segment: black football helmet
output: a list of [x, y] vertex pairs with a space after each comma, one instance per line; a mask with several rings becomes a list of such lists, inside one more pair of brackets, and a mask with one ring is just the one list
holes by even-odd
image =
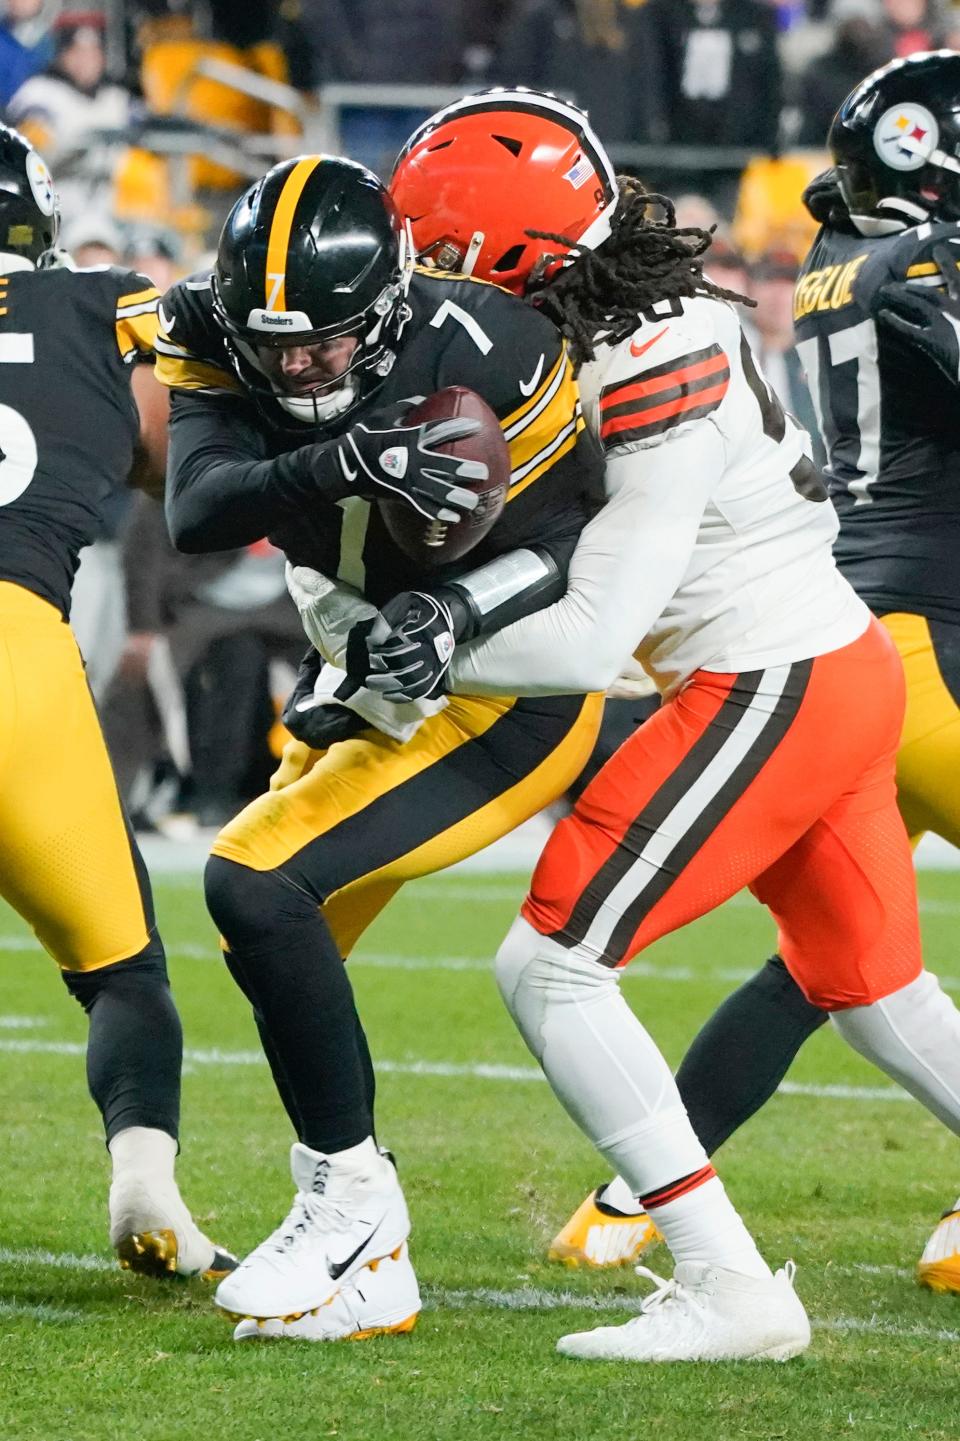
[[[362, 166], [341, 158], [313, 155], [281, 162], [247, 190], [231, 210], [223, 229], [211, 283], [214, 313], [241, 381], [276, 417], [275, 405], [299, 421], [323, 427], [340, 421], [375, 390], [394, 363], [397, 343], [410, 312], [405, 300], [413, 263], [395, 206], [380, 181]], [[258, 348], [317, 344], [351, 336], [359, 341], [346, 372], [327, 394], [286, 396], [270, 380], [258, 362]]]
[[960, 219], [960, 53], [946, 50], [920, 53], [896, 60], [870, 74], [843, 102], [831, 126], [828, 142], [836, 167], [840, 188], [854, 224], [865, 235], [881, 235], [930, 219]]
[[50, 172], [41, 156], [25, 138], [13, 128], [0, 124], [0, 252], [22, 256], [38, 267], [51, 263], [59, 230], [60, 217], [57, 198]]

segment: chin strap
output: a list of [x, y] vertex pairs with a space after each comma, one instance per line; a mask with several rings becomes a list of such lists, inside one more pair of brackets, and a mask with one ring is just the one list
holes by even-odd
[[916, 225], [924, 223], [932, 218], [930, 212], [925, 208], [913, 202], [897, 197], [889, 197], [880, 201], [876, 208], [877, 212], [885, 212], [868, 215], [851, 213], [850, 218], [858, 232], [866, 238], [880, 237], [901, 232]]

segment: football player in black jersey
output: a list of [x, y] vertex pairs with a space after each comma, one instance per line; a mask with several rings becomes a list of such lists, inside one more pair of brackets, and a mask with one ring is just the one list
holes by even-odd
[[0, 718], [0, 894], [28, 922], [90, 1018], [86, 1076], [102, 1116], [114, 1170], [110, 1196], [110, 1238], [124, 1266], [153, 1274], [224, 1274], [235, 1262], [199, 1233], [179, 1194], [174, 1175], [179, 1120], [182, 1031], [170, 990], [146, 872], [122, 810], [79, 651], [67, 620], [79, 550], [98, 536], [105, 500], [128, 477], [139, 443], [162, 455], [163, 423], [143, 436], [131, 389], [137, 361], [152, 359], [159, 293], [144, 276], [125, 270], [52, 268], [59, 220], [51, 176], [41, 157], [16, 131], [0, 126], [0, 658], [4, 697]]
[[[386, 497], [454, 524], [476, 501], [459, 483], [461, 462], [435, 448], [452, 432], [405, 422], [409, 400], [457, 384], [478, 392], [496, 413], [509, 446], [512, 476], [503, 516], [457, 571], [456, 605], [425, 605], [409, 636], [411, 652], [482, 634], [559, 597], [577, 535], [602, 500], [602, 457], [584, 426], [567, 346], [550, 322], [495, 286], [414, 269], [393, 204], [374, 175], [344, 160], [310, 155], [279, 165], [242, 197], [226, 222], [214, 274], [177, 285], [162, 300], [157, 375], [172, 388], [167, 506], [172, 536], [182, 550], [218, 549], [268, 537], [288, 554], [294, 592], [303, 577], [345, 581], [369, 611], [434, 579], [395, 546], [376, 502]], [[430, 699], [399, 708], [365, 689], [343, 706], [334, 693], [342, 673], [329, 664], [318, 674], [316, 750], [293, 744], [277, 788], [248, 807], [218, 836], [206, 872], [207, 903], [225, 941], [227, 965], [251, 1003], [277, 1086], [298, 1138], [291, 1153], [297, 1196], [288, 1219], [217, 1291], [218, 1305], [240, 1319], [237, 1335], [292, 1335], [314, 1339], [410, 1329], [420, 1305], [406, 1246], [409, 1221], [394, 1167], [374, 1143], [372, 1065], [343, 962], [359, 935], [405, 881], [446, 866], [508, 832], [565, 790], [592, 751], [602, 705], [600, 697]], [[343, 645], [363, 643], [354, 625]], [[613, 174], [594, 177], [612, 194]]]

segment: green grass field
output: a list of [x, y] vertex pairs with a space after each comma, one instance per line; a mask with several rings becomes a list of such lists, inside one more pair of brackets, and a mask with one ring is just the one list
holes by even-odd
[[[283, 1435], [363, 1441], [535, 1438], [696, 1441], [700, 1438], [957, 1438], [960, 1432], [956, 1400], [960, 1303], [918, 1290], [911, 1270], [936, 1217], [960, 1187], [953, 1137], [825, 1031], [811, 1041], [789, 1077], [798, 1090], [777, 1098], [719, 1154], [720, 1172], [771, 1262], [792, 1256], [815, 1329], [810, 1353], [784, 1366], [624, 1367], [567, 1361], [552, 1350], [558, 1334], [624, 1316], [642, 1288], [630, 1272], [583, 1274], [549, 1266], [543, 1259], [551, 1235], [602, 1172], [590, 1148], [553, 1101], [502, 1010], [488, 966], [524, 887], [523, 877], [455, 875], [409, 887], [365, 939], [351, 970], [380, 1070], [379, 1131], [398, 1156], [414, 1223], [411, 1250], [427, 1300], [414, 1335], [358, 1344], [236, 1346], [204, 1283], [149, 1282], [115, 1270], [106, 1243], [107, 1160], [83, 1077], [84, 1018], [15, 916], [0, 914], [5, 985], [0, 1022], [6, 1126], [0, 1231], [0, 1434], [7, 1441], [220, 1441], [270, 1441]], [[288, 1127], [272, 1089], [245, 1004], [220, 963], [195, 876], [158, 884], [158, 903], [188, 1045], [180, 1177], [185, 1194], [211, 1234], [241, 1253], [259, 1241], [289, 1206]], [[653, 948], [629, 974], [624, 990], [674, 1063], [711, 1008], [773, 948], [771, 924], [747, 898], [739, 898], [716, 915]], [[920, 876], [927, 963], [960, 990], [960, 873]], [[650, 1263], [669, 1272], [669, 1257], [655, 1251]]]

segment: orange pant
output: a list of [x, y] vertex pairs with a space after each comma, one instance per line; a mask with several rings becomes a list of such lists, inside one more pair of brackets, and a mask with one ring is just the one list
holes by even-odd
[[584, 792], [573, 813], [556, 827], [538, 865], [522, 913], [535, 928], [569, 947], [578, 946], [606, 965], [619, 966], [657, 939], [718, 906], [747, 885], [778, 922], [780, 953], [809, 1000], [829, 1010], [876, 1001], [914, 979], [922, 968], [915, 882], [910, 847], [896, 804], [894, 768], [904, 709], [904, 681], [899, 658], [885, 630], [874, 620], [857, 642], [815, 659], [738, 675], [701, 672], [624, 743]]

